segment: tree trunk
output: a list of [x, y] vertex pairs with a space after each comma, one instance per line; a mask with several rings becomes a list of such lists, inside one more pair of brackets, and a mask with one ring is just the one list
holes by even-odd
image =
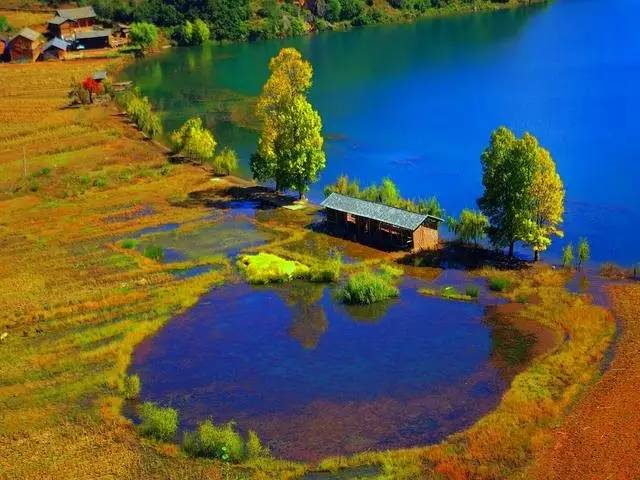
[[93, 104], [93, 94], [90, 90], [89, 92], [90, 100], [90, 104]]
[[534, 262], [538, 262], [539, 260], [540, 253], [539, 250], [534, 250]]
[[514, 249], [515, 241], [511, 241], [510, 245], [509, 246], [509, 257], [512, 258], [513, 258], [514, 254]]

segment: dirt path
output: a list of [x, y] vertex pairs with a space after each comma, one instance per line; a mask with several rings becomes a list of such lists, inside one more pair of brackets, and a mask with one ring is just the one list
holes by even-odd
[[556, 431], [554, 442], [540, 457], [535, 465], [533, 477], [543, 480], [559, 479], [564, 480], [640, 480], [640, 284], [613, 285], [608, 289], [614, 312], [621, 322], [622, 331], [612, 363], [601, 379], [592, 387]]

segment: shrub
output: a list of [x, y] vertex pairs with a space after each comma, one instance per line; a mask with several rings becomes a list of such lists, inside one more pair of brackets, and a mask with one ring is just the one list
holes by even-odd
[[141, 386], [140, 379], [138, 375], [134, 374], [135, 375], [126, 375], [124, 378], [122, 388], [122, 394], [125, 399], [130, 400], [138, 398], [140, 392]]
[[133, 249], [138, 247], [139, 241], [136, 239], [123, 239], [121, 243], [121, 247], [125, 249]]
[[140, 422], [139, 429], [142, 435], [151, 438], [161, 441], [169, 441], [175, 436], [178, 426], [178, 411], [172, 408], [162, 408], [151, 402], [145, 402], [140, 408]]
[[574, 260], [574, 256], [573, 245], [570, 243], [564, 247], [562, 253], [562, 264], [564, 268], [570, 268], [573, 266]]
[[381, 274], [389, 279], [394, 279], [400, 277], [404, 274], [404, 270], [400, 267], [389, 264], [382, 264], [379, 268]]
[[238, 169], [238, 158], [236, 152], [228, 148], [224, 148], [220, 154], [214, 156], [210, 163], [216, 174], [226, 175], [230, 175], [234, 171]]
[[329, 283], [336, 282], [339, 280], [342, 268], [342, 260], [339, 256], [329, 261], [318, 265], [316, 265], [311, 267], [309, 279], [313, 282], [320, 283]]
[[470, 285], [466, 287], [466, 295], [472, 298], [478, 298], [479, 296], [479, 288], [474, 285]]
[[374, 273], [367, 271], [352, 274], [343, 288], [338, 291], [338, 297], [343, 303], [367, 305], [382, 301], [399, 296], [399, 290], [392, 284], [390, 280], [383, 275]]
[[253, 430], [249, 430], [248, 432], [246, 444], [246, 457], [250, 459], [262, 458], [271, 456], [268, 447], [264, 446], [261, 441], [257, 434]]
[[491, 277], [489, 280], [489, 288], [493, 291], [499, 292], [503, 292], [507, 290], [510, 286], [510, 282], [508, 279], [501, 277]]
[[197, 457], [214, 458], [231, 462], [239, 462], [245, 457], [245, 447], [243, 439], [235, 429], [235, 425], [232, 422], [222, 426], [215, 426], [211, 420], [206, 420], [198, 426], [197, 431], [186, 433], [183, 440], [183, 448], [187, 454]]
[[237, 264], [249, 283], [256, 284], [265, 284], [275, 282], [283, 282], [290, 281], [297, 278], [307, 278], [311, 272], [309, 267], [296, 261], [284, 259], [278, 256], [271, 254], [262, 252], [256, 255], [244, 255], [239, 258]]
[[164, 251], [162, 247], [154, 245], [149, 245], [144, 248], [144, 253], [143, 251], [144, 256], [150, 259], [155, 261], [159, 261], [163, 259], [164, 255]]

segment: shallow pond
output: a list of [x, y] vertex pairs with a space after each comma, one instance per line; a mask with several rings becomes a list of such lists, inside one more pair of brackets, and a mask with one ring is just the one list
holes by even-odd
[[192, 428], [209, 416], [216, 422], [236, 421], [240, 430], [254, 429], [279, 457], [313, 461], [332, 454], [350, 454], [366, 450], [405, 447], [436, 442], [452, 432], [465, 428], [496, 406], [515, 370], [503, 368], [504, 338], [496, 344], [493, 327], [484, 320], [484, 304], [472, 302], [456, 302], [422, 296], [416, 292], [425, 282], [409, 277], [402, 282], [400, 300], [370, 307], [351, 308], [337, 303], [330, 287], [300, 282], [274, 287], [253, 287], [243, 283], [228, 284], [205, 295], [196, 306], [176, 318], [136, 350], [130, 370], [142, 377], [142, 398], [179, 408], [182, 428]]

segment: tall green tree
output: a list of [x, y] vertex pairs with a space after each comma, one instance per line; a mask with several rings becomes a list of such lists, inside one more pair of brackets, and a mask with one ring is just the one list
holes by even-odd
[[464, 209], [461, 213], [459, 219], [449, 218], [447, 222], [450, 231], [456, 235], [460, 241], [465, 243], [472, 242], [477, 246], [480, 241], [484, 238], [489, 227], [489, 221], [487, 217], [480, 212], [474, 211], [475, 210]]
[[538, 146], [537, 150], [534, 176], [530, 189], [533, 202], [527, 242], [532, 248], [534, 252], [534, 260], [538, 261], [540, 252], [546, 250], [551, 243], [551, 236], [563, 237], [563, 233], [558, 226], [563, 222], [565, 192], [563, 182], [556, 170], [556, 166], [548, 150]]
[[578, 244], [577, 250], [578, 256], [578, 269], [582, 268], [584, 264], [585, 264], [589, 261], [591, 254], [589, 242], [586, 238], [581, 238]]
[[325, 166], [327, 160], [323, 149], [322, 124], [321, 119], [306, 98], [306, 94], [311, 85], [312, 73], [311, 66], [296, 49], [286, 48], [270, 61], [271, 76], [266, 83], [257, 104], [256, 113], [262, 124], [262, 129], [258, 144], [257, 152], [252, 156], [250, 165], [254, 178], [260, 181], [274, 180], [278, 191], [294, 187], [301, 199]]
[[212, 133], [204, 127], [201, 119], [196, 117], [188, 120], [177, 130], [171, 133], [170, 138], [176, 153], [179, 153], [190, 159], [201, 163], [210, 161], [214, 157], [215, 149], [217, 145]]
[[156, 45], [159, 35], [158, 28], [153, 24], [145, 22], [138, 22], [131, 25], [130, 33], [131, 41], [135, 44], [140, 45], [142, 48], [147, 49]]

